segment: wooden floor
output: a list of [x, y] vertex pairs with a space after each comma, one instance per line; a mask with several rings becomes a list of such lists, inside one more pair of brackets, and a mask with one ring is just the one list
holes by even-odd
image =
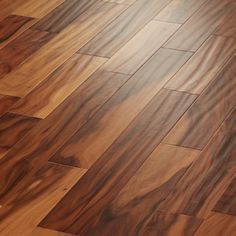
[[236, 236], [236, 0], [0, 0], [0, 236], [164, 236]]

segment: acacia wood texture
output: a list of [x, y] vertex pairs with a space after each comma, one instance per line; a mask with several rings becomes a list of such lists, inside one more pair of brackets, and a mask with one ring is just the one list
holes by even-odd
[[190, 18], [202, 5], [208, 1], [209, 0], [173, 0], [154, 18], [157, 20], [176, 23], [182, 24]]
[[48, 43], [34, 54], [31, 58], [27, 60], [16, 70], [12, 73], [4, 77], [0, 82], [0, 94], [10, 95], [23, 97], [27, 94], [62, 64], [99, 32], [111, 21], [125, 9], [127, 5], [111, 3], [98, 2], [86, 11], [64, 30], [55, 37]]
[[90, 7], [94, 5], [94, 3], [98, 2], [100, 1], [94, 0], [89, 0], [91, 1], [83, 0], [71, 0], [69, 1], [67, 0], [58, 7], [51, 12], [45, 17], [38, 22], [33, 28], [40, 30], [52, 32], [59, 32], [65, 28], [79, 16], [83, 13], [87, 11]]
[[23, 32], [31, 26], [35, 21], [34, 19], [30, 17], [14, 15], [11, 15], [7, 17], [0, 22], [0, 49], [4, 47], [6, 45], [11, 41], [16, 38]]
[[216, 32], [215, 34], [217, 35], [221, 35], [227, 37], [232, 37], [236, 38], [236, 10], [233, 11], [233, 12], [224, 22], [219, 28]]
[[103, 68], [109, 71], [118, 72], [128, 74], [133, 74], [161, 47], [179, 27], [181, 25], [171, 23], [159, 22], [155, 21], [151, 21], [140, 31], [112, 57], [106, 63]]
[[167, 88], [180, 91], [183, 91], [195, 94], [200, 94], [215, 77], [216, 75], [225, 64], [229, 58], [233, 56], [236, 51], [236, 40], [232, 38], [228, 38], [217, 36], [212, 36], [206, 41], [192, 57], [165, 86]]
[[234, 236], [236, 231], [236, 218], [232, 216], [228, 216], [224, 214], [212, 213], [210, 217], [203, 222], [198, 230], [194, 236], [223, 236], [221, 235], [228, 236]]
[[50, 157], [52, 155], [88, 121], [111, 96], [126, 82], [129, 77], [125, 75], [116, 74], [111, 72], [97, 72], [87, 80], [77, 89], [60, 105], [46, 118], [38, 123], [28, 134], [28, 135], [15, 145], [0, 161], [0, 170], [2, 174], [0, 184], [0, 204], [2, 198], [6, 198], [13, 190], [15, 185], [20, 182], [24, 183], [24, 179], [27, 178], [28, 171], [34, 169], [38, 169], [46, 163]]
[[13, 14], [27, 16], [37, 18], [41, 18], [45, 16], [49, 13], [55, 8], [57, 7], [65, 1], [66, 0], [49, 0], [51, 1], [45, 0], [39, 0], [41, 1], [35, 0], [28, 0], [23, 4], [22, 4], [18, 7], [16, 9]]
[[99, 110], [91, 120], [68, 141], [51, 159], [52, 161], [63, 164], [85, 168], [89, 168], [106, 150], [112, 143], [130, 123], [135, 117], [150, 101], [161, 89], [168, 80], [172, 77], [191, 55], [190, 53], [183, 52], [165, 49], [160, 49], [123, 87]]
[[38, 227], [30, 234], [28, 235], [31, 236], [76, 236], [74, 235], [65, 233], [57, 231], [45, 229], [40, 227]]
[[218, 212], [227, 214], [236, 216], [236, 182], [236, 178], [234, 178], [229, 186], [219, 200], [216, 205], [213, 209], [214, 211], [218, 211]]
[[[82, 229], [84, 235], [114, 235], [118, 236], [129, 235], [190, 235], [190, 231], [194, 231], [195, 221], [197, 226], [200, 221], [183, 216], [171, 215], [158, 212], [158, 205], [166, 198], [168, 194], [185, 172], [190, 165], [197, 157], [199, 153], [198, 151], [169, 145], [161, 144], [154, 150], [141, 167], [128, 182], [118, 195], [113, 202], [104, 207], [98, 215], [90, 213], [91, 217], [87, 222], [84, 222], [86, 230]], [[91, 219], [96, 219], [96, 223], [91, 224]], [[182, 234], [177, 234], [181, 232], [182, 230]]]
[[236, 58], [235, 56], [214, 80], [206, 89], [193, 105], [184, 115], [176, 125], [165, 139], [164, 142], [177, 145], [193, 148], [199, 149], [203, 149], [208, 142], [211, 137], [232, 109], [236, 104]]
[[234, 1], [230, 0], [209, 0], [175, 33], [165, 46], [168, 48], [172, 48], [181, 50], [192, 51], [196, 51], [204, 42], [217, 28], [226, 18], [233, 10], [236, 6]]
[[217, 202], [230, 184], [235, 175], [236, 167], [235, 163], [236, 161], [236, 108], [225, 121], [198, 158], [188, 170], [184, 176], [180, 180], [166, 199], [166, 200], [162, 202], [160, 209], [171, 212], [184, 214], [206, 219], [209, 215]]
[[7, 112], [10, 108], [12, 106], [20, 99], [18, 97], [14, 97], [8, 96], [0, 95], [0, 116], [1, 116]]
[[0, 80], [7, 74], [11, 72], [18, 66], [22, 63], [34, 53], [45, 44], [51, 40], [55, 35], [47, 32], [37, 31], [28, 29], [18, 37], [7, 45], [4, 48], [0, 49]]
[[122, 188], [143, 163], [183, 113], [188, 108], [195, 98], [195, 96], [167, 90], [161, 90], [137, 117], [134, 121], [121, 135], [95, 164], [89, 169], [87, 173], [57, 205], [43, 221], [40, 225], [44, 227], [74, 234], [78, 233], [82, 234], [88, 230], [89, 225], [93, 225], [96, 218], [107, 204], [114, 199]]
[[82, 53], [106, 57], [110, 57], [114, 55], [116, 51], [126, 44], [130, 39], [150, 21], [163, 7], [167, 5], [170, 0], [158, 0], [160, 1], [152, 0], [139, 0], [133, 4], [100, 33], [95, 36], [88, 44], [83, 47], [80, 51]]
[[8, 113], [0, 117], [0, 158], [5, 154], [6, 154], [9, 149], [28, 133], [30, 129], [31, 129], [37, 124], [39, 120], [35, 118], [27, 117], [19, 115]]
[[[48, 163], [34, 172], [28, 172], [28, 175], [24, 182], [20, 182], [17, 188], [9, 195], [0, 211], [0, 235], [9, 236], [17, 235], [18, 236], [26, 236], [32, 232], [38, 224], [56, 204], [72, 187], [83, 175], [87, 171], [82, 169], [78, 169]], [[15, 184], [19, 183], [17, 180]]]
[[85, 55], [75, 54], [66, 62], [53, 73], [45, 80], [37, 86], [34, 90], [19, 101], [11, 110], [16, 113], [36, 117], [41, 118], [45, 118], [74, 91], [78, 87], [106, 61], [107, 59]]

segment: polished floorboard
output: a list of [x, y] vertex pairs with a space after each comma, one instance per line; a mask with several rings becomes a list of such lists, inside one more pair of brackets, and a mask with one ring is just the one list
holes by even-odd
[[13, 0], [0, 0], [0, 236], [236, 236], [236, 0]]

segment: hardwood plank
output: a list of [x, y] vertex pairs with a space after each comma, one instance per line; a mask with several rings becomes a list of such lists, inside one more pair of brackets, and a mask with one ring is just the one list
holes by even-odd
[[40, 48], [45, 44], [51, 40], [55, 35], [47, 32], [37, 31], [28, 29], [18, 37], [7, 45], [4, 48], [0, 49], [0, 78], [2, 78], [7, 74], [13, 71], [16, 67], [22, 63]]
[[165, 45], [168, 48], [172, 48], [181, 50], [192, 51], [196, 51], [204, 42], [217, 28], [226, 18], [233, 10], [235, 7], [235, 2], [231, 0], [211, 0], [206, 2], [206, 3], [177, 31]]
[[0, 234], [5, 236], [20, 235], [27, 235], [32, 232], [41, 220], [72, 187], [83, 175], [87, 171], [82, 169], [75, 169], [49, 163], [43, 167], [32, 173], [28, 172], [28, 176], [24, 183], [20, 182], [18, 187], [9, 197], [5, 202], [0, 212], [0, 217], [1, 221], [0, 226]]
[[175, 126], [168, 136], [165, 138], [164, 142], [192, 148], [203, 149], [216, 130], [220, 125], [228, 114], [236, 104], [236, 75], [235, 77], [236, 69], [236, 58], [235, 56], [215, 79], [207, 88], [203, 93], [196, 101], [193, 105], [186, 113]]
[[8, 113], [0, 117], [0, 158], [4, 156], [9, 150], [15, 144], [26, 135], [29, 131], [31, 129], [38, 123], [39, 119], [24, 116]]
[[103, 68], [109, 71], [118, 72], [128, 74], [133, 74], [163, 45], [174, 32], [178, 29], [180, 25], [154, 21], [151, 21], [140, 31], [112, 57], [106, 63]]
[[108, 59], [102, 58], [89, 56], [87, 55], [75, 54], [66, 62], [53, 73], [44, 81], [40, 84], [30, 93], [23, 98], [11, 108], [12, 112], [25, 115], [41, 118], [45, 118], [60, 104], [78, 87]]
[[225, 191], [235, 176], [236, 166], [235, 167], [236, 155], [236, 108], [222, 125], [218, 131], [203, 151], [199, 157], [188, 170], [172, 191], [170, 195], [161, 203], [160, 209], [167, 211], [188, 215], [190, 215], [201, 218], [207, 218], [221, 196]]
[[[0, 171], [1, 175], [0, 188], [0, 202], [3, 197], [7, 197], [13, 190], [17, 180], [23, 182], [27, 175], [29, 169], [37, 169], [44, 165], [53, 154], [88, 121], [113, 94], [126, 82], [129, 77], [125, 75], [117, 74], [110, 72], [101, 72], [99, 71], [92, 76], [87, 80], [77, 89], [60, 105], [48, 117], [43, 120], [30, 131], [27, 136], [15, 145], [0, 161]], [[11, 172], [13, 168], [15, 172]]]
[[104, 0], [102, 1], [109, 2], [114, 2], [120, 4], [126, 4], [131, 5], [138, 0]]
[[22, 15], [37, 18], [41, 18], [45, 16], [49, 13], [54, 9], [64, 2], [66, 0], [49, 0], [51, 1], [45, 0], [39, 0], [41, 1], [35, 0], [27, 0], [23, 5], [22, 3], [19, 7], [18, 6], [14, 12], [14, 14], [18, 15]]
[[0, 116], [1, 116], [7, 112], [10, 108], [12, 106], [20, 99], [18, 97], [14, 97], [8, 96], [0, 95]]
[[229, 186], [219, 200], [216, 205], [213, 209], [214, 211], [218, 211], [218, 212], [232, 215], [236, 216], [236, 197], [235, 199], [236, 193], [236, 176], [232, 181]]
[[164, 85], [178, 70], [188, 59], [191, 54], [173, 50], [160, 49], [123, 87], [99, 110], [97, 114], [64, 145], [50, 160], [63, 164], [81, 167], [88, 168], [98, 159], [130, 123], [136, 116], [150, 101], [161, 89]]
[[11, 41], [16, 38], [23, 32], [27, 29], [33, 24], [35, 23], [35, 20], [34, 19], [30, 17], [14, 15], [10, 15], [0, 22], [0, 49], [4, 47], [6, 45]]
[[71, 234], [69, 234], [57, 231], [45, 229], [40, 227], [38, 227], [30, 234], [28, 235], [31, 236], [74, 236]]
[[157, 20], [182, 24], [186, 22], [202, 5], [208, 1], [209, 0], [173, 0], [154, 18]]
[[118, 17], [107, 27], [79, 51], [82, 53], [106, 57], [110, 57], [114, 55], [116, 51], [126, 44], [130, 39], [150, 21], [161, 9], [167, 5], [170, 0], [158, 0], [160, 1], [152, 0], [139, 0], [133, 4], [122, 14]]
[[215, 77], [222, 67], [227, 61], [236, 51], [236, 41], [232, 38], [228, 38], [217, 36], [211, 36], [193, 56], [176, 74], [166, 85], [165, 87], [170, 89], [187, 92], [195, 94], [200, 94]]
[[95, 220], [91, 215], [96, 215], [115, 198], [122, 188], [144, 162], [183, 113], [195, 99], [195, 96], [162, 89], [136, 118], [132, 123], [93, 166], [89, 169], [87, 173], [57, 205], [43, 221], [40, 225], [46, 228], [52, 229], [74, 234], [78, 233], [82, 234], [87, 231], [86, 223], [90, 225], [90, 218], [93, 226]]
[[231, 236], [235, 235], [236, 229], [236, 218], [231, 216], [223, 215], [225, 214], [212, 213], [212, 214], [208, 219], [203, 222], [199, 229], [196, 233], [195, 236], [206, 236], [204, 235], [211, 236], [223, 236], [221, 235], [227, 236]]
[[217, 35], [221, 35], [227, 37], [232, 37], [236, 38], [236, 28], [235, 24], [236, 20], [236, 10], [234, 10], [232, 14], [227, 18], [221, 26], [219, 26], [218, 30], [214, 33]]
[[[169, 145], [161, 144], [154, 150], [141, 167], [128, 182], [118, 195], [113, 202], [107, 205], [97, 214], [90, 213], [90, 217], [87, 222], [82, 221], [83, 227], [80, 232], [84, 235], [114, 235], [118, 236], [129, 235], [170, 235], [174, 232], [178, 235], [188, 235], [186, 234], [177, 234], [176, 230], [183, 231], [181, 230], [190, 231], [195, 228], [189, 225], [182, 225], [188, 219], [193, 223], [198, 222], [198, 220], [191, 220], [191, 218], [174, 215], [163, 214], [158, 211], [158, 206], [167, 196], [171, 190], [186, 171], [192, 162], [196, 159], [199, 154], [199, 151]], [[96, 218], [96, 222], [93, 224], [90, 222]], [[171, 223], [171, 219], [175, 219], [178, 221]], [[156, 221], [158, 218], [159, 222]]]
[[31, 91], [41, 82], [68, 59], [77, 51], [99, 32], [115, 17], [128, 7], [120, 4], [99, 2], [79, 17], [63, 31], [55, 37], [30, 58], [30, 59], [23, 63], [19, 69], [5, 77], [0, 82], [0, 94], [11, 95], [15, 94], [15, 96], [23, 97]]
[[42, 19], [35, 25], [32, 27], [38, 30], [40, 30], [52, 32], [60, 32], [76, 19], [78, 17], [85, 12], [95, 4], [93, 3], [97, 3], [100, 1], [94, 0], [87, 1], [85, 0], [79, 0], [81, 1], [75, 0], [71, 0], [69, 1], [65, 1], [59, 6]]

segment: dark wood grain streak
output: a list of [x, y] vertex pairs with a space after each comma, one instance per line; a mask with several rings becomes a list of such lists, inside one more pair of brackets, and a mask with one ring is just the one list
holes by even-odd
[[7, 74], [13, 71], [17, 66], [23, 62], [41, 47], [45, 44], [55, 36], [55, 34], [47, 33], [49, 32], [37, 31], [28, 29], [18, 37], [7, 45], [4, 48], [0, 49], [0, 79]]
[[158, 0], [160, 1], [152, 0], [139, 0], [132, 5], [122, 14], [118, 17], [108, 26], [100, 33], [86, 45], [80, 49], [80, 52], [83, 53], [105, 57], [109, 57], [113, 56], [116, 51], [124, 45], [145, 25], [164, 7], [171, 1], [169, 0]]
[[82, 234], [88, 230], [90, 223], [97, 220], [92, 217], [98, 214], [108, 203], [114, 199], [122, 188], [143, 163], [183, 113], [190, 105], [194, 101], [195, 96], [167, 90], [161, 90], [137, 117], [96, 163], [89, 169], [87, 173], [72, 189], [44, 220], [40, 225], [44, 227], [70, 233], [78, 233]]
[[195, 216], [201, 218], [207, 218], [222, 194], [225, 192], [235, 175], [236, 167], [236, 108], [225, 121], [199, 157], [189, 169], [183, 177], [174, 188], [171, 193], [161, 205], [160, 209], [167, 211], [172, 212]]
[[178, 70], [188, 59], [192, 55], [189, 53], [165, 49], [160, 49], [135, 75], [131, 77], [129, 81], [110, 99], [93, 118], [60, 149], [50, 160], [63, 164], [75, 166], [83, 168], [89, 168], [106, 150], [112, 143], [130, 123], [135, 117], [161, 89], [164, 85]]
[[0, 95], [0, 116], [1, 116], [9, 110], [11, 106], [13, 106], [19, 99], [18, 97], [14, 97], [8, 96]]
[[46, 229], [41, 227], [36, 227], [36, 229], [30, 234], [28, 235], [31, 236], [77, 236], [75, 235], [69, 234], [57, 231], [51, 230]]
[[8, 113], [0, 117], [0, 158], [15, 144], [22, 138], [38, 123], [39, 119], [24, 116]]
[[199, 149], [203, 149], [216, 130], [218, 128], [225, 118], [236, 104], [236, 57], [233, 57], [207, 88], [206, 88], [202, 94], [176, 125], [170, 133], [165, 140], [166, 143], [174, 144], [187, 147]]

